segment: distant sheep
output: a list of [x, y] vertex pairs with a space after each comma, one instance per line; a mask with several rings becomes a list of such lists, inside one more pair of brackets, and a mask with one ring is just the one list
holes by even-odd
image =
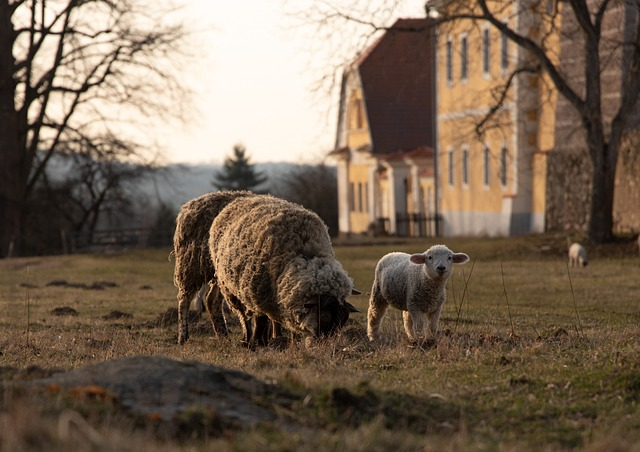
[[228, 334], [222, 311], [222, 300], [219, 296], [217, 287], [215, 283], [215, 271], [209, 251], [209, 235], [212, 222], [222, 209], [230, 202], [241, 197], [257, 196], [249, 191], [223, 191], [205, 194], [186, 203], [182, 206], [176, 220], [176, 228], [173, 240], [173, 253], [175, 258], [174, 283], [178, 290], [178, 343], [183, 344], [189, 339], [188, 322], [188, 314], [190, 302], [204, 286], [208, 287], [205, 302], [216, 335], [224, 335]]
[[574, 266], [588, 266], [588, 260], [586, 250], [580, 243], [574, 242], [569, 246], [568, 253], [569, 265], [573, 267]]
[[425, 340], [425, 314], [428, 318], [430, 335], [435, 339], [437, 338], [439, 318], [446, 298], [446, 284], [452, 273], [452, 264], [464, 264], [470, 259], [466, 253], [455, 253], [444, 245], [434, 245], [423, 253], [411, 254], [398, 252], [390, 253], [381, 258], [376, 267], [369, 305], [367, 334], [371, 341], [378, 340], [381, 322], [389, 305], [403, 311], [404, 328], [409, 339], [416, 342]]
[[278, 334], [277, 325], [296, 333], [300, 333], [306, 338], [317, 337], [331, 333], [343, 326], [351, 313], [358, 310], [345, 299], [355, 293], [352, 280], [335, 257], [326, 225], [316, 214], [298, 205], [267, 195], [235, 199], [221, 211], [212, 224], [209, 239], [210, 252], [217, 274], [217, 282], [226, 301], [240, 318], [245, 343], [251, 345], [268, 343], [267, 330], [269, 323], [273, 326], [271, 335]]

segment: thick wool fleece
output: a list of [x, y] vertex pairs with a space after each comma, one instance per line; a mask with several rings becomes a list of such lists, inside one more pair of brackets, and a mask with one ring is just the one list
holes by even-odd
[[332, 297], [342, 302], [352, 293], [353, 283], [334, 255], [327, 227], [316, 214], [298, 205], [266, 195], [257, 197], [241, 198], [232, 202], [217, 216], [212, 225], [209, 240], [210, 250], [217, 273], [217, 280], [223, 295], [241, 317], [249, 315], [266, 315], [273, 321], [292, 331], [311, 334], [302, 322], [309, 310], [306, 305], [324, 297]]
[[[230, 202], [241, 197], [257, 196], [249, 191], [224, 191], [220, 192], [209, 193], [189, 201], [182, 206], [176, 220], [176, 228], [173, 240], [173, 254], [175, 259], [174, 276], [174, 284], [178, 288], [179, 320], [179, 342], [182, 343], [188, 339], [188, 329], [187, 318], [189, 303], [205, 283], [211, 283], [214, 279], [215, 272], [209, 250], [208, 241], [212, 222], [222, 209]], [[218, 314], [210, 312], [213, 322], [218, 320], [212, 317]]]

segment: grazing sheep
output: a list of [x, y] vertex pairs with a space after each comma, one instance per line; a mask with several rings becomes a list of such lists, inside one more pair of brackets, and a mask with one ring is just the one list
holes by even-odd
[[381, 322], [389, 305], [403, 311], [403, 320], [406, 333], [411, 341], [422, 341], [425, 337], [425, 313], [429, 320], [429, 330], [433, 338], [437, 338], [439, 317], [446, 297], [446, 283], [452, 273], [452, 264], [464, 264], [470, 259], [466, 253], [455, 253], [443, 245], [434, 245], [423, 253], [411, 254], [396, 252], [383, 256], [376, 266], [368, 313], [368, 324], [367, 333], [371, 342], [378, 339]]
[[272, 325], [271, 338], [277, 335], [279, 326], [309, 338], [330, 334], [344, 325], [350, 313], [358, 310], [345, 300], [348, 295], [360, 293], [353, 289], [353, 282], [334, 255], [327, 227], [316, 214], [298, 205], [267, 195], [235, 199], [221, 211], [212, 224], [209, 238], [210, 252], [216, 271], [217, 282], [224, 298], [240, 319], [245, 343], [250, 346], [269, 342], [268, 326]]
[[207, 291], [205, 304], [210, 316], [214, 330], [217, 335], [224, 335], [228, 334], [222, 311], [222, 300], [219, 295], [215, 280], [215, 272], [209, 251], [209, 235], [212, 222], [221, 210], [230, 202], [241, 197], [257, 196], [249, 191], [224, 191], [206, 194], [185, 203], [181, 208], [176, 220], [176, 228], [173, 240], [173, 253], [175, 257], [174, 283], [178, 290], [178, 343], [182, 344], [189, 339], [188, 322], [188, 313], [190, 301], [196, 296], [203, 286], [207, 287]]
[[570, 266], [588, 266], [588, 261], [587, 254], [585, 248], [580, 243], [574, 242], [569, 246], [568, 253], [568, 257]]

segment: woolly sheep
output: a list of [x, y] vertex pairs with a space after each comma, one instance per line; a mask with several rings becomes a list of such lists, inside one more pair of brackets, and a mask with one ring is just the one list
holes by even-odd
[[568, 257], [570, 266], [584, 266], [588, 265], [588, 260], [586, 251], [584, 247], [580, 243], [574, 242], [569, 246], [568, 253]]
[[210, 253], [217, 272], [217, 281], [223, 296], [240, 319], [245, 343], [250, 346], [266, 342], [265, 333], [269, 321], [273, 327], [272, 338], [277, 332], [276, 325], [309, 338], [331, 333], [345, 324], [350, 313], [358, 310], [345, 300], [348, 295], [359, 293], [353, 289], [353, 282], [334, 255], [327, 227], [316, 214], [298, 205], [267, 195], [257, 197], [239, 198], [228, 204], [218, 215], [211, 226], [209, 241]]
[[204, 285], [207, 289], [205, 304], [210, 316], [214, 330], [217, 335], [224, 335], [228, 334], [222, 311], [222, 300], [219, 295], [215, 280], [215, 270], [210, 255], [208, 242], [211, 225], [214, 219], [223, 208], [230, 202], [241, 197], [257, 196], [249, 191], [223, 191], [205, 194], [186, 203], [182, 206], [176, 220], [176, 228], [173, 240], [173, 254], [175, 258], [174, 284], [178, 289], [178, 343], [182, 344], [189, 339], [188, 322], [188, 314], [190, 301], [196, 296]]
[[389, 305], [403, 311], [404, 328], [410, 340], [418, 342], [425, 338], [425, 313], [429, 321], [429, 330], [433, 338], [437, 338], [439, 318], [446, 296], [446, 283], [452, 273], [452, 264], [464, 264], [470, 259], [466, 253], [455, 253], [444, 245], [434, 245], [423, 253], [410, 254], [399, 252], [390, 253], [382, 257], [376, 267], [369, 303], [367, 335], [372, 342], [379, 338], [380, 325]]

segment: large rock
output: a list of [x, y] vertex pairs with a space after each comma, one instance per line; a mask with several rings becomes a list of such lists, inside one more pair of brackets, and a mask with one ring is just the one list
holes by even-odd
[[245, 373], [198, 362], [183, 362], [156, 356], [137, 356], [103, 362], [45, 378], [18, 384], [70, 392], [74, 394], [85, 393], [100, 393], [116, 402], [126, 410], [133, 414], [170, 422], [187, 410], [199, 409], [212, 410], [218, 417], [235, 426], [251, 427], [267, 423], [272, 426], [277, 423], [284, 427], [291, 422], [281, 417], [272, 409], [277, 405], [289, 405], [296, 399], [277, 386], [263, 382]]

